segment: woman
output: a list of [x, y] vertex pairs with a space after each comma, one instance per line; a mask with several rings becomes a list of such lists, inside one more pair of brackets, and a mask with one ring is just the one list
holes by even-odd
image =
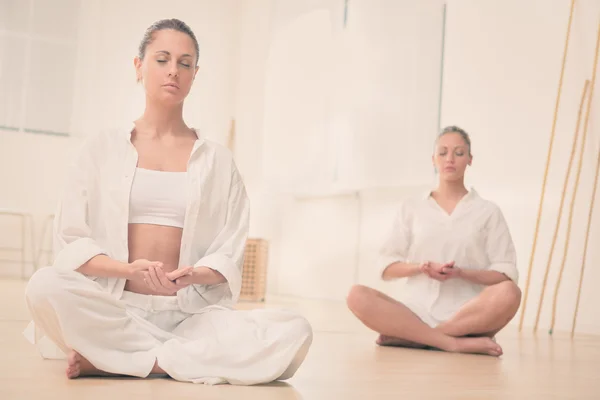
[[[199, 50], [197, 40], [188, 26], [179, 20], [160, 20], [147, 30], [135, 59], [136, 75], [146, 90], [146, 106], [143, 116], [127, 128], [90, 139], [77, 159], [56, 216], [54, 234], [56, 258], [53, 266], [39, 270], [28, 282], [26, 297], [34, 322], [68, 358], [67, 377], [72, 378], [85, 375], [112, 374], [143, 377], [153, 374], [166, 374], [177, 380], [208, 383], [255, 384], [291, 377], [303, 361], [312, 340], [312, 329], [304, 318], [293, 313], [273, 310], [234, 311], [230, 308], [239, 298], [243, 255], [248, 232], [249, 204], [244, 185], [230, 153], [186, 125], [182, 116], [183, 104], [196, 75]], [[38, 344], [45, 344], [37, 331]], [[50, 356], [46, 345], [41, 354]]]
[[472, 164], [471, 145], [469, 135], [458, 127], [447, 127], [438, 137], [433, 163], [439, 174], [439, 186], [424, 197], [404, 202], [393, 224], [393, 229], [382, 250], [382, 279], [387, 280], [407, 278], [405, 289], [397, 301], [376, 290], [359, 285], [352, 288], [346, 301], [350, 310], [368, 327], [380, 333], [377, 344], [423, 348], [431, 347], [453, 352], [478, 353], [500, 357], [503, 349], [492, 339], [514, 316], [520, 304], [520, 291], [517, 285], [518, 275], [514, 245], [502, 212], [494, 203], [483, 199], [473, 190], [467, 190], [464, 184], [465, 169]]

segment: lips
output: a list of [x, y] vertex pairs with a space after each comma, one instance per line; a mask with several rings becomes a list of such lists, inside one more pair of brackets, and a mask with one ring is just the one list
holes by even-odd
[[179, 88], [176, 84], [172, 83], [168, 83], [163, 85], [165, 87], [169, 87], [177, 89], [179, 89]]

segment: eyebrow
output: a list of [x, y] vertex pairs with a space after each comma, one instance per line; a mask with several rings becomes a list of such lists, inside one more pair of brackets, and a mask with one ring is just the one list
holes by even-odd
[[[160, 50], [155, 53], [163, 53], [167, 55], [171, 55], [170, 52], [169, 52], [165, 50]], [[184, 54], [180, 57], [192, 57], [192, 55], [188, 54]]]

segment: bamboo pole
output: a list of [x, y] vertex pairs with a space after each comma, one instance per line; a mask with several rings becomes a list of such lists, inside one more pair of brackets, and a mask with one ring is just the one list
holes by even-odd
[[[573, 213], [578, 184], [578, 179], [580, 175], [582, 164], [584, 148], [582, 144], [579, 156], [579, 161], [576, 181], [573, 195], [571, 201], [567, 227], [566, 237], [563, 251], [563, 255], [553, 299], [552, 316], [549, 333], [552, 334], [554, 329], [556, 312], [558, 291], [562, 278], [569, 247]], [[576, 126], [567, 173], [563, 187], [559, 214], [556, 227], [557, 228], [554, 234], [553, 244], [554, 244], [558, 231], [562, 214], [562, 209], [567, 188], [573, 161], [576, 151], [576, 144], [579, 134], [582, 114], [589, 84], [589, 80], [586, 80], [580, 104]]]
[[[580, 302], [580, 298], [584, 272], [587, 259], [587, 253], [589, 242], [589, 236], [595, 201], [595, 198], [597, 189], [600, 166], [600, 148], [599, 151], [596, 166], [595, 177], [588, 215], [588, 220], [586, 230], [586, 234], [584, 246], [584, 251], [582, 259], [582, 263], [580, 272], [579, 283], [574, 316], [572, 326], [571, 336], [573, 336], [576, 324], [577, 316]], [[594, 86], [598, 61], [598, 56], [600, 48], [600, 22], [599, 22], [594, 67], [592, 79], [592, 87], [588, 104], [588, 115], [586, 115], [586, 127], [583, 129], [587, 128], [587, 124], [593, 96]]]
[[[565, 253], [563, 257], [563, 263], [564, 263], [567, 255], [574, 208], [578, 191], [583, 159], [583, 154], [585, 147], [587, 136], [591, 106], [594, 92], [596, 77], [596, 73], [598, 58], [598, 54], [600, 47], [600, 23], [599, 25], [598, 35], [591, 82], [590, 98], [588, 102], [583, 130], [579, 163], [571, 202], [570, 212], [568, 220], [567, 236], [565, 242]], [[545, 274], [536, 317], [534, 328], [534, 333], [537, 329], [543, 303], [544, 294], [549, 270], [549, 265], [548, 265]], [[555, 292], [558, 292], [562, 275], [562, 266], [557, 281]]]
[[593, 190], [592, 194], [588, 216], [588, 220], [585, 239], [584, 250], [582, 258], [582, 263], [580, 273], [579, 282], [574, 315], [573, 320], [571, 334], [573, 338], [576, 325], [577, 317], [579, 308], [581, 291], [582, 287], [584, 273], [585, 267], [587, 260], [587, 253], [589, 241], [589, 237], [593, 212], [595, 201], [595, 197], [597, 189], [600, 167], [600, 148], [599, 150], [597, 160], [595, 177]]
[[542, 188], [540, 197], [532, 247], [525, 286], [519, 325], [519, 331], [521, 331], [526, 311], [530, 282], [538, 236], [546, 188], [547, 179], [555, 135], [558, 112], [562, 90], [563, 81], [569, 44], [571, 28], [575, 4], [575, 0], [572, 0], [571, 4], [564, 50], [560, 76], [553, 120], [545, 170], [543, 178]]

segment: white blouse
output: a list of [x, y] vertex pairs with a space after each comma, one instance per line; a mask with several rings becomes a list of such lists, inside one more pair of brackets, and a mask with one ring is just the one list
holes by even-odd
[[[185, 175], [185, 214], [180, 251], [179, 267], [190, 266], [205, 266], [220, 272], [228, 282], [215, 285], [192, 285], [177, 292], [177, 300], [182, 310], [191, 313], [201, 312], [204, 307], [214, 304], [230, 306], [238, 300], [242, 282], [242, 265], [249, 224], [249, 202], [243, 182], [229, 150], [225, 147], [207, 140], [197, 133], [198, 137], [194, 144]], [[94, 136], [86, 140], [71, 170], [64, 195], [61, 200], [55, 218], [54, 236], [55, 258], [54, 267], [64, 270], [74, 270], [96, 255], [105, 254], [114, 259], [124, 262], [128, 262], [128, 226], [132, 185], [138, 160], [137, 152], [130, 140], [133, 124], [120, 129]], [[126, 280], [122, 278], [91, 278], [117, 298], [121, 297]]]
[[[456, 266], [463, 269], [490, 270], [501, 272], [516, 283], [518, 279], [515, 248], [507, 224], [501, 211], [497, 205], [480, 197], [472, 188], [460, 201], [452, 213], [448, 214], [430, 195], [405, 201], [400, 206], [391, 231], [381, 251], [380, 265], [381, 273], [393, 262], [406, 262], [419, 263], [427, 261], [442, 263], [454, 261]], [[463, 305], [482, 291], [486, 287], [459, 278], [451, 279], [441, 282], [433, 279], [424, 274], [406, 278], [405, 288], [400, 295], [400, 301], [424, 310], [432, 317], [439, 321], [447, 320]]]

